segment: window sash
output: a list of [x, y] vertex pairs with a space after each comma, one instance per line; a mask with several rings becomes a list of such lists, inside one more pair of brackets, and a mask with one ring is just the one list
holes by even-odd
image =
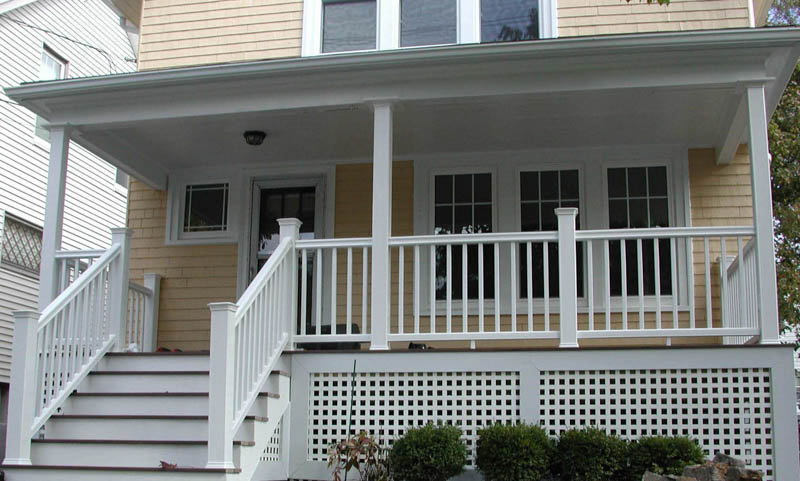
[[[183, 233], [189, 233], [218, 232], [224, 232], [228, 230], [228, 219], [229, 187], [229, 183], [218, 183], [216, 184], [191, 184], [186, 186], [185, 190], [183, 224]], [[193, 202], [195, 202], [195, 194], [210, 193], [215, 191], [219, 191], [221, 196], [220, 209], [217, 213], [210, 211], [206, 212], [196, 211], [193, 210]], [[208, 218], [208, 222], [203, 223], [201, 219], [204, 215]]]

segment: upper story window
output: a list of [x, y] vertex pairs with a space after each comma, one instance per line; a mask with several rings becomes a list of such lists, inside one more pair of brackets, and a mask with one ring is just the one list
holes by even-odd
[[[66, 78], [67, 67], [68, 63], [45, 45], [42, 52], [39, 79], [43, 81], [56, 80]], [[47, 128], [47, 121], [38, 116], [36, 117], [35, 134], [38, 138], [49, 142], [50, 138], [50, 134]]]
[[307, 56], [328, 53], [394, 49], [421, 46], [518, 41], [556, 37], [555, 0], [306, 0], [304, 4], [303, 55]]

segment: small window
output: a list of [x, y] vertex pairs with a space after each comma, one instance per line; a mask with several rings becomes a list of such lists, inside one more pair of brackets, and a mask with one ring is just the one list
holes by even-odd
[[217, 183], [215, 184], [198, 184], [186, 186], [185, 198], [183, 232], [188, 233], [213, 232], [224, 232], [228, 230], [228, 211], [229, 183]]
[[400, 47], [450, 44], [457, 43], [457, 0], [401, 0], [400, 41]]
[[[45, 46], [42, 52], [39, 80], [44, 81], [61, 79], [66, 78], [67, 62], [57, 55], [51, 50]], [[47, 128], [47, 121], [38, 116], [36, 117], [35, 132], [36, 136], [46, 141], [50, 142], [50, 134]]]
[[122, 188], [127, 190], [129, 186], [129, 175], [120, 169], [116, 169], [116, 174], [115, 181], [118, 186]]
[[[607, 172], [608, 180], [608, 201], [609, 227], [613, 229], [670, 227], [667, 170], [665, 166], [649, 167], [610, 168]], [[626, 287], [628, 295], [639, 295], [639, 287], [637, 241], [625, 241], [626, 279]], [[643, 240], [642, 245], [644, 295], [655, 295], [655, 249], [653, 240]], [[671, 248], [669, 239], [658, 240], [661, 295], [671, 294]], [[622, 295], [622, 274], [620, 241], [612, 241], [609, 246], [611, 271], [610, 275], [612, 295]]]
[[[554, 170], [552, 171], [529, 171], [520, 173], [520, 202], [521, 230], [525, 232], [552, 231], [559, 229], [555, 212], [555, 208], [566, 207], [579, 208], [579, 170]], [[534, 298], [544, 298], [544, 247], [542, 243], [531, 244], [532, 289]], [[558, 245], [551, 242], [548, 246], [548, 275], [549, 295], [556, 298], [559, 292]], [[527, 247], [522, 247], [519, 254], [520, 264], [520, 298], [528, 297], [527, 274]], [[578, 295], [583, 296], [583, 269], [578, 269]], [[583, 265], [583, 250], [577, 249], [577, 263]], [[579, 218], [576, 224], [580, 225]]]
[[2, 253], [2, 266], [30, 276], [38, 278], [40, 268], [42, 245], [42, 228], [17, 219], [6, 214], [4, 222]]
[[323, 1], [323, 28], [322, 51], [326, 53], [347, 51], [370, 50], [376, 48], [377, 8], [375, 0], [354, 0], [350, 1]]
[[[434, 179], [434, 234], [467, 234], [492, 232], [492, 191], [491, 174], [487, 173], [477, 174], [436, 175]], [[447, 299], [447, 248], [439, 245], [436, 250], [436, 299]], [[479, 286], [478, 279], [478, 245], [468, 245], [467, 250], [467, 262], [468, 298], [477, 299]], [[451, 263], [453, 284], [451, 293], [453, 299], [462, 299], [462, 246], [454, 244], [451, 248]], [[490, 245], [484, 245], [484, 297], [488, 299], [494, 298], [493, 274], [494, 270], [494, 252]]]
[[539, 39], [539, 0], [481, 0], [481, 42], [503, 42], [527, 40]]

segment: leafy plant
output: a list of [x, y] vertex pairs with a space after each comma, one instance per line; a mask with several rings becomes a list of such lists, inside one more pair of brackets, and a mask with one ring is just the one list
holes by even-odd
[[524, 424], [510, 425], [496, 424], [483, 429], [478, 432], [479, 437], [476, 452], [476, 462], [477, 468], [487, 481], [537, 481], [543, 479], [548, 475], [554, 451], [553, 443], [544, 430], [538, 426]]
[[624, 474], [626, 466], [626, 442], [617, 436], [611, 435], [600, 429], [592, 427], [579, 430], [575, 429], [563, 432], [558, 440], [553, 468], [560, 474], [562, 481], [605, 481], [613, 479], [618, 479]]
[[423, 427], [409, 429], [404, 436], [395, 441], [389, 455], [389, 461], [390, 471], [393, 478], [402, 481], [444, 481], [461, 473], [467, 460], [467, 453], [465, 445], [461, 441], [461, 430], [455, 426], [427, 424]]
[[387, 481], [391, 480], [388, 469], [386, 449], [381, 447], [376, 439], [362, 430], [357, 436], [349, 438], [337, 444], [332, 445], [329, 450], [329, 458], [328, 467], [333, 470], [333, 481], [341, 481], [347, 478], [347, 474], [352, 470], [358, 472], [360, 481]]
[[700, 446], [694, 441], [687, 437], [676, 437], [657, 436], [653, 437], [644, 437], [629, 443], [628, 448], [628, 475], [626, 479], [640, 481], [645, 472], [649, 471], [659, 474], [671, 474], [680, 475], [686, 466], [704, 463], [704, 455]]

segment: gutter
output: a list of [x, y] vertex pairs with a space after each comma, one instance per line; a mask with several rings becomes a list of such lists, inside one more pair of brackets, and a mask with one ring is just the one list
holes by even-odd
[[108, 76], [29, 83], [5, 89], [7, 96], [18, 102], [72, 95], [119, 90], [188, 85], [217, 80], [233, 81], [273, 75], [312, 74], [330, 71], [351, 71], [355, 69], [369, 69], [406, 68], [431, 64], [440, 66], [444, 64], [529, 60], [616, 54], [627, 54], [675, 51], [715, 48], [720, 49], [766, 47], [800, 47], [800, 28], [787, 27], [783, 28], [740, 29], [669, 33], [637, 34], [552, 39], [502, 44], [477, 44], [392, 50], [272, 60], [148, 71]]

